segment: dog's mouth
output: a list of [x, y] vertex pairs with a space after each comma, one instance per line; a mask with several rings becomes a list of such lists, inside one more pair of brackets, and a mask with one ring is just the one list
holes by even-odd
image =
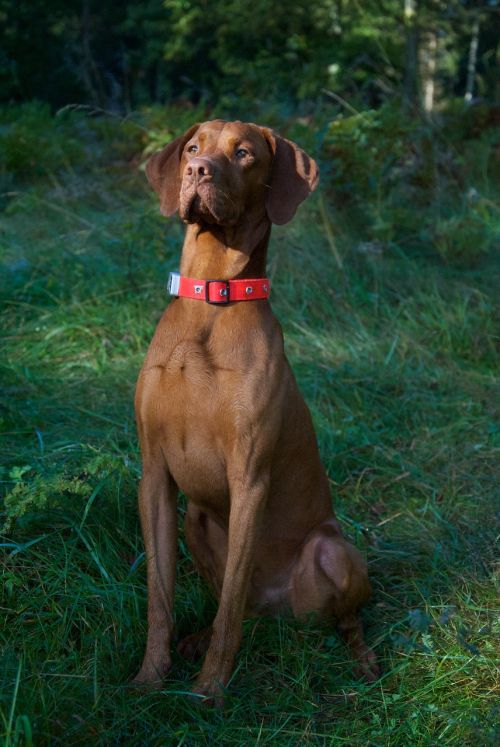
[[201, 199], [199, 195], [195, 192], [194, 194], [189, 196], [189, 198], [185, 200], [181, 200], [180, 215], [183, 220], [188, 223], [194, 223], [202, 217], [205, 219], [212, 217], [206, 205]]
[[182, 188], [180, 196], [180, 202], [179, 213], [182, 220], [187, 223], [202, 223], [220, 225], [231, 225], [235, 222], [237, 217], [228, 208], [228, 204], [223, 198], [218, 189], [211, 183], [204, 183], [196, 185], [190, 185]]

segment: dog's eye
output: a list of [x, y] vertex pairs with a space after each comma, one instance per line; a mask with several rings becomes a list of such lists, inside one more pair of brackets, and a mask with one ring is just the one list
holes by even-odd
[[235, 153], [235, 157], [239, 159], [243, 158], [248, 155], [249, 155], [249, 151], [243, 148], [239, 148]]
[[189, 146], [188, 145], [187, 152], [190, 153], [197, 153], [199, 149], [198, 146], [199, 145], [193, 144]]

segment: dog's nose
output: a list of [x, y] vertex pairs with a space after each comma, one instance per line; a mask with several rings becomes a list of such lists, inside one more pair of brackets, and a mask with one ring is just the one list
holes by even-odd
[[191, 177], [198, 178], [206, 176], [213, 176], [213, 165], [208, 159], [200, 157], [195, 157], [190, 160], [185, 169], [185, 174]]

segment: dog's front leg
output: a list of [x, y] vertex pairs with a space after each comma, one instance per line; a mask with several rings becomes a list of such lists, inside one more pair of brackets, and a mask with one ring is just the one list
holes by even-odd
[[223, 699], [223, 689], [229, 681], [241, 639], [242, 623], [249, 581], [253, 566], [254, 556], [260, 521], [267, 498], [269, 486], [269, 477], [260, 475], [258, 479], [241, 478], [230, 481], [231, 495], [227, 560], [218, 610], [212, 626], [212, 636], [202, 669], [197, 679], [194, 692], [208, 697], [211, 701], [221, 706]]
[[154, 460], [143, 460], [143, 475], [139, 490], [139, 508], [142, 531], [146, 550], [148, 595], [148, 627], [146, 651], [141, 669], [133, 681], [138, 684], [147, 684], [160, 686], [163, 678], [170, 668], [171, 664], [170, 648], [173, 624], [173, 604], [176, 564], [177, 540], [177, 526], [176, 507], [178, 490], [161, 456]]

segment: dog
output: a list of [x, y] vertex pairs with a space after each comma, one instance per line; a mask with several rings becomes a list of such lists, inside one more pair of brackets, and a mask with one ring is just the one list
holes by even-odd
[[319, 175], [316, 163], [300, 147], [269, 129], [249, 123], [215, 120], [196, 125], [151, 157], [146, 166], [147, 177], [158, 196], [162, 215], [171, 216], [178, 211], [187, 227], [179, 273], [171, 274], [170, 291], [176, 298], [169, 304], [157, 327], [138, 380], [135, 405], [143, 468], [139, 491], [139, 511], [147, 558], [148, 630], [145, 657], [135, 682], [159, 685], [170, 669], [177, 540], [176, 502], [179, 488], [188, 498], [184, 534], [197, 569], [220, 601], [212, 626], [187, 636], [177, 647], [184, 656], [194, 659], [206, 654], [193, 691], [213, 703], [221, 704], [240, 643], [243, 617], [291, 611], [298, 619], [313, 613], [336, 624], [364, 676], [373, 682], [379, 673], [374, 653], [366, 645], [358, 612], [372, 595], [365, 563], [357, 549], [344, 538], [333, 510], [327, 475], [321, 463], [311, 417], [285, 356], [282, 331], [268, 301], [270, 285], [265, 275], [267, 250], [272, 225], [290, 222], [301, 202], [317, 187]]

